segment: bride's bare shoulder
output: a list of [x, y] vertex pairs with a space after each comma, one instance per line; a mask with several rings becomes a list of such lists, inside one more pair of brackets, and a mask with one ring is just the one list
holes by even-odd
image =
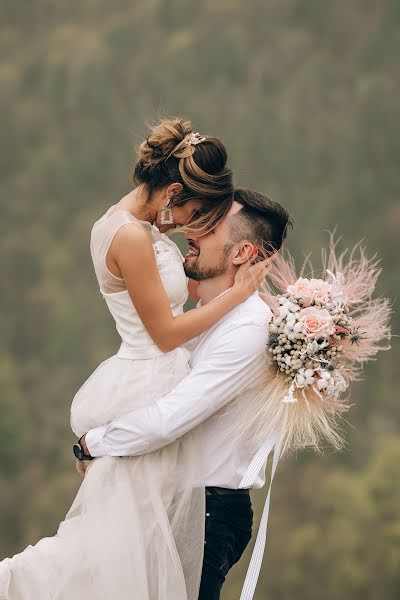
[[152, 240], [148, 230], [139, 223], [127, 221], [124, 225], [119, 228], [114, 237], [110, 249], [111, 253], [115, 252], [119, 253], [122, 252], [133, 252], [141, 254], [143, 250], [151, 249], [152, 252]]

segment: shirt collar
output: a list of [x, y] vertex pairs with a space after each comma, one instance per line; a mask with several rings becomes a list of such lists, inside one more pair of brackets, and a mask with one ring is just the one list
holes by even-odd
[[[211, 300], [209, 301], [211, 302], [222, 296], [227, 293], [231, 288], [232, 290], [232, 286], [225, 290], [217, 296]], [[200, 299], [199, 302], [198, 301], [197, 306], [198, 308], [202, 306], [202, 303]]]

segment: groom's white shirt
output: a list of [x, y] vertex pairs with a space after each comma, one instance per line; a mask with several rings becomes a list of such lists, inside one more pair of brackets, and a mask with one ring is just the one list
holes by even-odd
[[[91, 430], [86, 434], [86, 443], [92, 456], [131, 456], [143, 454], [159, 449], [194, 429], [198, 441], [202, 473], [206, 473], [204, 485], [237, 489], [254, 456], [254, 448], [247, 447], [246, 441], [241, 435], [234, 439], [228, 434], [234, 429], [233, 416], [224, 406], [236, 397], [240, 403], [240, 393], [261, 379], [265, 369], [268, 328], [271, 311], [256, 293], [228, 314], [212, 328], [198, 337], [193, 344], [190, 362], [191, 371], [171, 392], [149, 405], [132, 411], [108, 425]], [[251, 487], [263, 487], [265, 480], [265, 463], [253, 479]]]

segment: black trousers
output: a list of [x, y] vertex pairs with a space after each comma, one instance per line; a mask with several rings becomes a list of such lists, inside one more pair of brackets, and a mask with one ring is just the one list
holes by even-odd
[[249, 494], [237, 494], [233, 489], [232, 494], [218, 496], [216, 488], [208, 488], [213, 494], [206, 496], [206, 518], [204, 556], [202, 575], [199, 596], [199, 600], [219, 600], [222, 586], [229, 569], [240, 559], [252, 536], [253, 511]]

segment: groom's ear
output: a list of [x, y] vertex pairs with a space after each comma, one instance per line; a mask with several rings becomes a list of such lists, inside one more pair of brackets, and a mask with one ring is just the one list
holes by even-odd
[[249, 242], [244, 241], [239, 243], [238, 243], [234, 251], [232, 259], [232, 264], [239, 265], [243, 264], [253, 257], [254, 257], [254, 250], [255, 246]]

